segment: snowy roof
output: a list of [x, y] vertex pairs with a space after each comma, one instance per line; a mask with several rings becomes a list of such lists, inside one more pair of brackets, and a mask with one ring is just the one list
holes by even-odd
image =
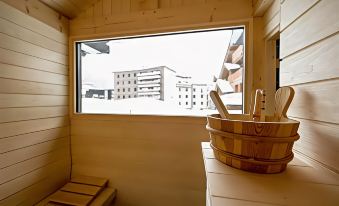
[[218, 79], [217, 82], [217, 86], [223, 94], [226, 93], [234, 92], [234, 90], [230, 83], [228, 81], [220, 79]]

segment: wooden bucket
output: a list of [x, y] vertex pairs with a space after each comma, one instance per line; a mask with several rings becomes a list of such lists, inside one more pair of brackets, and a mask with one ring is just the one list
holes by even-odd
[[253, 172], [262, 173], [275, 173], [283, 171], [286, 167], [286, 164], [293, 159], [293, 154], [292, 149], [294, 141], [299, 139], [297, 132], [299, 126], [299, 122], [285, 118], [278, 122], [273, 120], [273, 117], [266, 117], [265, 122], [251, 121], [249, 115], [231, 115], [232, 119], [221, 119], [219, 115], [211, 115], [207, 117], [208, 123], [206, 127], [210, 134], [211, 146], [214, 151], [216, 158], [222, 162], [233, 167]]

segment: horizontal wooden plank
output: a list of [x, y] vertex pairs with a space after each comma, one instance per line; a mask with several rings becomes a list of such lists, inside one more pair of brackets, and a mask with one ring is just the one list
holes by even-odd
[[35, 170], [46, 166], [61, 159], [70, 158], [70, 154], [68, 146], [64, 148], [62, 148], [54, 150], [48, 153], [46, 153], [18, 163], [5, 168], [1, 169], [0, 174], [0, 185], [4, 183], [15, 179], [21, 176], [29, 173]]
[[0, 126], [0, 130], [2, 131], [0, 134], [0, 138], [2, 138], [17, 135], [44, 130], [60, 127], [66, 126], [69, 125], [68, 116], [63, 116], [65, 117], [59, 117], [43, 119], [32, 120], [8, 123], [1, 123]]
[[66, 164], [70, 161], [67, 159], [61, 159], [60, 161], [50, 164], [45, 167], [40, 168], [20, 177], [17, 178], [0, 186], [0, 201], [20, 191], [25, 188], [30, 186], [49, 177], [52, 173], [57, 173], [59, 167], [62, 171], [66, 166]]
[[115, 198], [116, 194], [116, 189], [112, 188], [111, 188], [105, 187], [101, 193], [92, 201], [94, 202], [91, 202], [90, 206], [100, 206], [104, 205], [105, 206], [111, 204], [112, 200]]
[[301, 122], [299, 130], [299, 133], [301, 137], [295, 144], [294, 149], [307, 156], [338, 172], [339, 170], [339, 161], [338, 159], [339, 151], [338, 147], [339, 143], [338, 133], [339, 133], [339, 124], [331, 124], [320, 122], [294, 118]]
[[46, 60], [31, 56], [16, 52], [0, 48], [0, 62], [2, 63], [14, 65], [22, 67], [30, 68], [55, 73], [61, 74], [68, 75], [68, 70], [67, 66], [56, 63]]
[[300, 1], [286, 0], [281, 5], [281, 21], [280, 23], [281, 31], [283, 30], [299, 17], [302, 15], [316, 3], [320, 1], [318, 0], [304, 0]]
[[98, 194], [101, 189], [101, 187], [97, 186], [81, 184], [74, 183], [70, 182], [63, 186], [60, 190], [65, 192], [69, 192], [81, 194], [95, 196]]
[[80, 184], [95, 185], [93, 186], [103, 187], [107, 184], [108, 180], [104, 178], [95, 177], [79, 175], [78, 176], [74, 176], [71, 178], [71, 182]]
[[21, 80], [24, 80], [36, 82], [47, 83], [63, 85], [68, 85], [68, 77], [67, 75], [57, 74], [39, 70], [22, 67], [6, 64], [0, 63], [0, 77], [5, 78]]
[[0, 108], [6, 108], [21, 107], [42, 106], [63, 106], [68, 105], [68, 96], [62, 96], [42, 95], [36, 95], [16, 94], [0, 94]]
[[284, 59], [281, 61], [280, 76], [280, 82], [281, 86], [285, 86], [303, 83], [315, 81], [322, 80], [330, 79], [339, 77], [339, 60], [338, 56], [339, 52], [339, 34], [338, 34], [317, 43], [308, 48], [305, 49]]
[[273, 1], [273, 2], [270, 6], [266, 11], [264, 14], [263, 18], [264, 24], [266, 24], [276, 17], [278, 15], [280, 15], [280, 2], [278, 1]]
[[33, 44], [29, 42], [24, 41], [8, 35], [6, 34], [0, 33], [0, 46], [1, 48], [21, 53], [36, 57], [42, 59], [54, 62], [60, 64], [64, 65], [68, 65], [68, 56], [59, 53]]
[[34, 205], [43, 198], [54, 192], [64, 184], [66, 183], [69, 178], [70, 172], [70, 166], [66, 164], [64, 164], [64, 165], [58, 168], [58, 172], [52, 171], [49, 173], [47, 177], [25, 188], [3, 200], [0, 203], [3, 206], [10, 206], [23, 204], [26, 205]]
[[92, 196], [77, 194], [68, 192], [58, 191], [57, 191], [49, 197], [49, 200], [54, 203], [57, 203], [69, 205], [83, 206], [88, 205], [91, 201], [93, 197]]
[[277, 13], [273, 18], [266, 23], [263, 29], [264, 31], [264, 37], [268, 38], [268, 37], [271, 33], [276, 32], [277, 29], [279, 29], [280, 21], [280, 13]]
[[[339, 186], [310, 183], [304, 183], [279, 179], [273, 181], [264, 175], [247, 178], [240, 175], [227, 175], [208, 173], [207, 176], [210, 192], [212, 196], [218, 196], [250, 201], [255, 201], [272, 204], [308, 206], [313, 205], [324, 205], [333, 206], [337, 205], [339, 198]], [[253, 192], [254, 189], [257, 192]]]
[[55, 117], [66, 116], [68, 113], [68, 107], [66, 106], [57, 106], [53, 107], [34, 107], [14, 108], [8, 108], [0, 109], [0, 113], [2, 114], [0, 117], [0, 123], [18, 121], [46, 118]]
[[0, 78], [0, 93], [5, 94], [41, 94], [48, 95], [46, 94], [55, 95], [68, 95], [68, 86], [64, 85], [59, 85], [42, 83], [26, 81]]
[[0, 139], [0, 152], [1, 154], [7, 152], [34, 145], [52, 140], [53, 140], [64, 137], [69, 137], [69, 129], [71, 129], [67, 126], [65, 127], [60, 127], [31, 133], [4, 138]]
[[339, 113], [338, 106], [334, 103], [339, 101], [338, 91], [339, 85], [339, 78], [333, 80], [329, 80], [293, 86], [295, 91], [295, 95], [293, 100], [288, 111], [288, 115], [292, 117], [296, 117], [301, 118], [322, 121], [332, 123], [339, 123]]
[[67, 43], [67, 34], [62, 33], [51, 27], [45, 24], [34, 18], [29, 16], [14, 8], [3, 2], [0, 2], [0, 17], [8, 20], [11, 21], [20, 26], [31, 30], [40, 34], [44, 36], [52, 39], [58, 42], [62, 43], [66, 45]]
[[280, 46], [281, 58], [284, 58], [289, 55], [306, 47], [339, 31], [339, 23], [338, 19], [337, 8], [339, 8], [339, 1], [335, 0], [322, 0], [311, 9], [298, 19], [291, 25], [281, 33], [280, 38]]
[[6, 19], [0, 18], [0, 32], [24, 41], [29, 42], [33, 44], [56, 52], [61, 54], [66, 55], [68, 54], [67, 45], [58, 42], [54, 40], [35, 32], [27, 28], [22, 27], [18, 25], [13, 22]]
[[16, 164], [42, 155], [59, 149], [64, 148], [67, 150], [69, 149], [69, 138], [60, 138], [58, 139], [49, 141], [27, 147], [2, 154], [2, 161], [0, 167], [2, 169]]
[[238, 206], [273, 206], [276, 204], [271, 204], [259, 202], [256, 202], [244, 200], [239, 200], [228, 198], [216, 197], [212, 196], [211, 199], [211, 205], [214, 206], [223, 206], [227, 205]]

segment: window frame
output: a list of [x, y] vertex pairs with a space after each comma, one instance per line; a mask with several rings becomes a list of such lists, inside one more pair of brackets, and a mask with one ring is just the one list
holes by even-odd
[[249, 110], [250, 94], [251, 96], [253, 77], [253, 20], [249, 19], [244, 19], [246, 20], [220, 22], [192, 25], [177, 26], [175, 29], [168, 27], [152, 29], [124, 31], [116, 32], [109, 32], [105, 34], [95, 34], [76, 36], [69, 36], [69, 42], [70, 52], [69, 56], [70, 68], [70, 89], [72, 92], [69, 99], [70, 107], [70, 118], [80, 118], [98, 117], [99, 119], [102, 117], [108, 118], [109, 117], [115, 119], [115, 117], [122, 118], [126, 116], [133, 116], [134, 118], [141, 117], [138, 119], [148, 119], [148, 117], [157, 117], [160, 119], [172, 119], [172, 117], [205, 119], [205, 117], [200, 116], [178, 115], [163, 115], [145, 114], [141, 115], [137, 114], [116, 114], [102, 113], [96, 114], [77, 112], [77, 102], [77, 91], [82, 91], [78, 87], [77, 81], [78, 81], [80, 75], [77, 75], [77, 62], [76, 47], [77, 43], [87, 41], [92, 41], [104, 39], [114, 39], [146, 36], [150, 36], [159, 34], [178, 33], [193, 31], [213, 30], [220, 29], [233, 29], [241, 27], [244, 28], [245, 35], [244, 38], [245, 46], [244, 55], [244, 59], [243, 90], [243, 113], [247, 113]]

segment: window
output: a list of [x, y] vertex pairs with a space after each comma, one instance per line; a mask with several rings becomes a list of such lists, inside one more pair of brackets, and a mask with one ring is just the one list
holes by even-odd
[[203, 102], [201, 102], [201, 105], [203, 105]]
[[[243, 26], [236, 28], [221, 28], [196, 31], [186, 31], [159, 35], [155, 34], [144, 36], [117, 37], [110, 39], [76, 41], [76, 113], [105, 113], [112, 114], [126, 112], [126, 114], [177, 115], [204, 116], [209, 113], [218, 113], [207, 95], [210, 91], [216, 88], [221, 91], [222, 99], [232, 113], [241, 113], [243, 108], [243, 95], [245, 67], [245, 35]], [[92, 89], [101, 94], [95, 98], [89, 94]], [[98, 70], [98, 62], [100, 62], [100, 70]], [[118, 53], [120, 58], [115, 58]], [[107, 97], [112, 95], [113, 99]], [[223, 78], [215, 79], [219, 76]]]

